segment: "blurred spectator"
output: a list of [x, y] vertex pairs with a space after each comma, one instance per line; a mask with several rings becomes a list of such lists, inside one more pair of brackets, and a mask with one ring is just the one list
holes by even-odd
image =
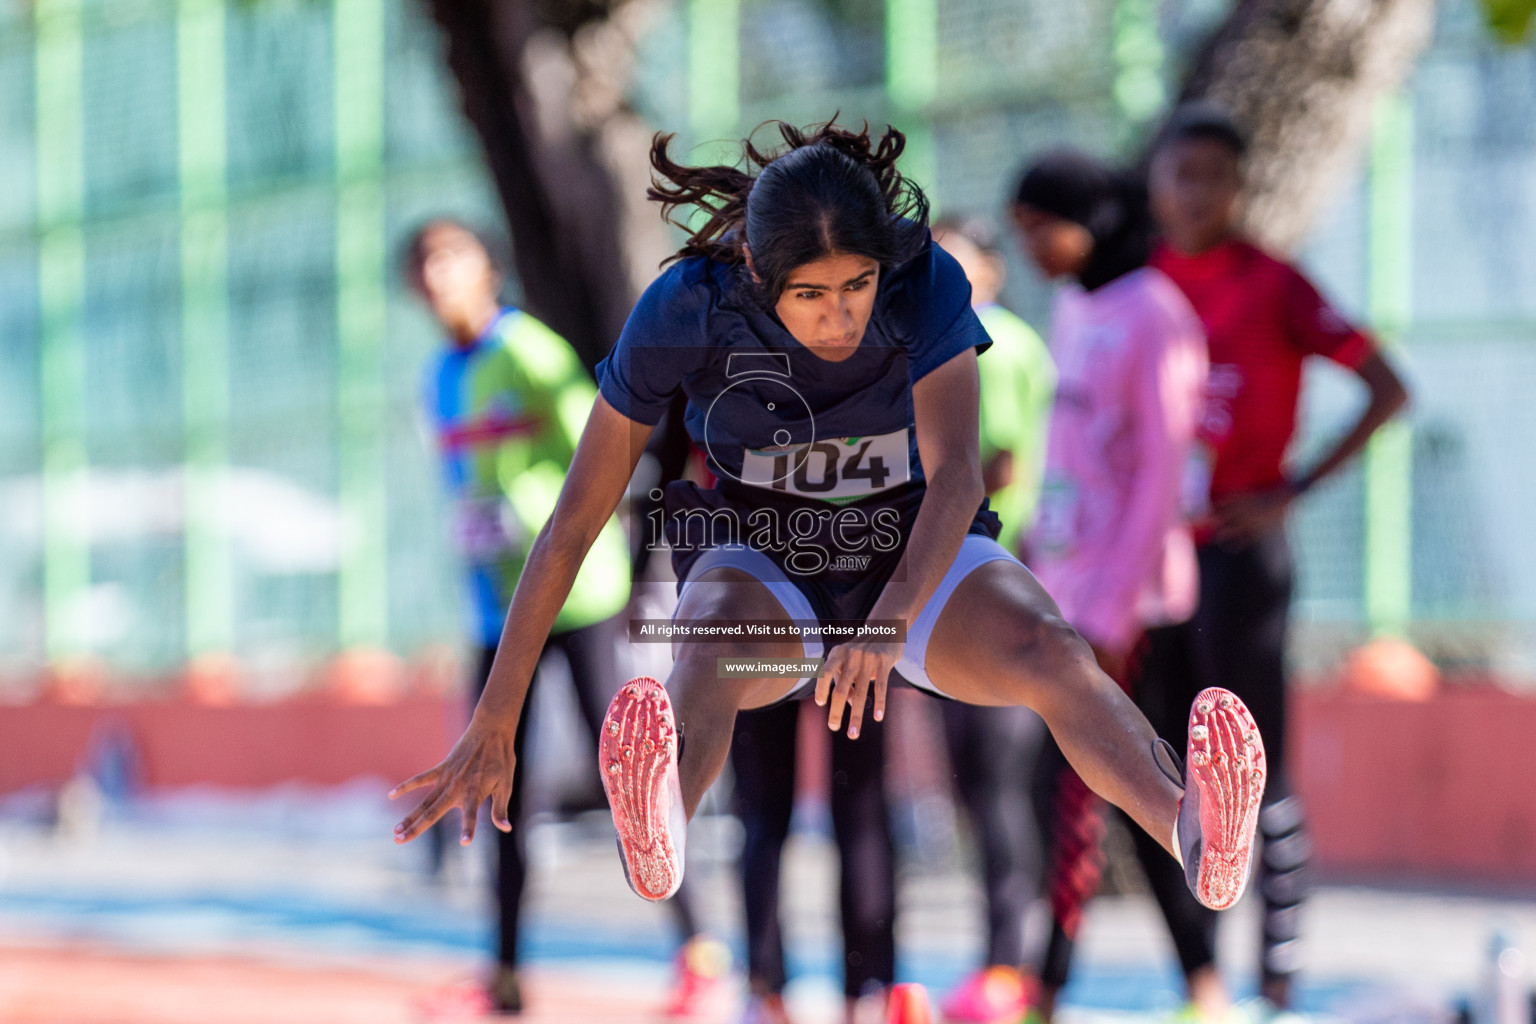
[[[1298, 927], [1310, 854], [1302, 812], [1288, 780], [1284, 650], [1292, 585], [1292, 561], [1284, 527], [1294, 502], [1361, 449], [1372, 433], [1407, 402], [1403, 383], [1369, 338], [1338, 313], [1299, 271], [1245, 240], [1237, 226], [1243, 183], [1244, 134], [1223, 110], [1192, 103], [1176, 111], [1157, 148], [1150, 171], [1151, 206], [1164, 234], [1150, 260], [1186, 294], [1207, 332], [1211, 369], [1200, 435], [1198, 542], [1200, 602], [1194, 618], [1157, 636], [1135, 696], [1159, 735], [1184, 750], [1188, 701], [1204, 686], [1225, 686], [1246, 701], [1265, 740], [1270, 772], [1259, 826], [1263, 841], [1256, 887], [1263, 902], [1261, 1016], [1288, 1008], [1299, 956]], [[1303, 361], [1316, 354], [1354, 371], [1369, 389], [1369, 403], [1351, 430], [1310, 471], [1288, 471], [1283, 460], [1295, 428]], [[1138, 851], [1171, 930], [1194, 1004], [1208, 1020], [1222, 1015], [1228, 1002], [1214, 965], [1215, 914], [1193, 900], [1167, 856], [1140, 842]]]
[[[1032, 980], [1020, 968], [1038, 959], [1042, 936], [1027, 935], [1039, 900], [1043, 863], [1042, 843], [1035, 805], [1035, 769], [1047, 734], [1042, 718], [1029, 708], [982, 708], [949, 701], [941, 703], [945, 732], [956, 789], [969, 814], [982, 855], [987, 911], [985, 966], [964, 978], [942, 1003], [946, 1019], [958, 1022], [1015, 1020], [1025, 1012], [1033, 994]], [[1016, 553], [1038, 497], [1047, 423], [1057, 375], [1044, 341], [1022, 319], [996, 303], [1006, 274], [995, 232], [983, 221], [942, 218], [934, 226], [934, 240], [957, 260], [972, 285], [972, 304], [993, 342], [982, 363], [980, 418], [983, 479], [992, 506], [1003, 522], [999, 542]]]
[[991, 505], [1003, 522], [999, 542], [1011, 551], [1018, 551], [1026, 526], [1034, 519], [1045, 450], [1046, 428], [1056, 387], [1056, 370], [1047, 346], [1026, 322], [997, 302], [1005, 281], [1006, 269], [995, 232], [988, 223], [977, 219], [940, 218], [933, 230], [935, 241], [958, 261], [972, 286], [972, 304], [994, 344], [985, 354], [981, 378], [981, 451], [984, 481]]
[[[1090, 642], [1103, 671], [1130, 690], [1134, 674], [1133, 656], [1149, 627], [1185, 620], [1194, 610], [1197, 586], [1193, 543], [1181, 509], [1181, 484], [1193, 447], [1207, 369], [1203, 330], [1189, 303], [1164, 273], [1145, 265], [1151, 238], [1144, 192], [1085, 154], [1058, 150], [1033, 162], [1019, 184], [1013, 214], [1032, 259], [1047, 278], [1071, 281], [1059, 292], [1053, 310], [1050, 347], [1059, 372], [1038, 515], [1028, 537], [1029, 564], [1072, 625]], [[1054, 839], [1051, 900], [1056, 923], [1041, 975], [1040, 1011], [1048, 1020], [1066, 976], [1081, 907], [1098, 885], [1098, 804], [1052, 744], [1045, 745], [1041, 770], [1056, 778], [1048, 830]]]
[[[461, 223], [440, 218], [423, 225], [409, 240], [405, 269], [410, 284], [431, 310], [445, 334], [445, 346], [429, 367], [425, 392], [426, 411], [435, 430], [447, 485], [457, 505], [455, 535], [468, 574], [478, 655], [474, 680], [476, 701], [488, 677], [510, 600], [533, 540], [553, 510], [580, 433], [595, 398], [596, 388], [569, 344], [529, 314], [499, 303], [500, 275], [483, 240]], [[630, 554], [617, 522], [610, 519], [592, 547], [546, 643], [545, 656], [557, 650], [566, 659], [584, 718], [595, 741], [609, 700], [622, 678], [616, 658], [621, 635], [620, 615], [629, 597]], [[515, 774], [508, 812], [514, 826], [510, 834], [497, 832], [498, 966], [489, 991], [497, 1012], [518, 1013], [522, 1006], [517, 947], [520, 904], [527, 872], [524, 769]], [[670, 903], [688, 943], [678, 956], [678, 980], [669, 1009], [678, 1015], [691, 1014], [704, 990], [723, 969], [723, 952], [698, 930], [687, 894], [681, 892]], [[523, 715], [514, 744], [521, 767], [529, 715]]]
[[[887, 812], [885, 780], [886, 723], [870, 716], [856, 741], [841, 731], [831, 734], [831, 817], [839, 858], [839, 908], [843, 937], [846, 1022], [854, 1024], [861, 1000], [878, 1001], [895, 980], [895, 854]], [[766, 708], [738, 712], [730, 753], [735, 781], [737, 813], [743, 824], [742, 876], [748, 952], [749, 1002], [741, 1024], [789, 1024], [782, 994], [787, 980], [779, 908], [781, 853], [789, 834], [795, 795], [795, 774], [802, 701], [784, 701]]]

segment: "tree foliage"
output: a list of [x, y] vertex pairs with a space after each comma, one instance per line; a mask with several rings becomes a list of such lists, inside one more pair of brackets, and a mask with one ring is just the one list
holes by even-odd
[[1485, 21], [1497, 39], [1509, 45], [1517, 45], [1530, 39], [1533, 27], [1536, 23], [1536, 0], [1479, 0]]
[[[572, 341], [588, 365], [594, 365], [616, 338], [628, 309], [668, 248], [664, 227], [645, 203], [647, 128], [625, 102], [639, 34], [662, 0], [422, 0], [446, 33], [448, 61], [460, 86], [465, 111], [479, 132], [511, 228], [516, 269], [527, 307]], [[1229, 106], [1251, 130], [1249, 228], [1256, 237], [1283, 252], [1305, 237], [1330, 191], [1362, 155], [1376, 102], [1403, 83], [1430, 37], [1436, 0], [1239, 0], [1192, 62], [1179, 98], [1210, 98]], [[1481, 0], [1501, 13], [1489, 19], [1509, 32], [1527, 23], [1534, 0]]]
[[654, 211], [645, 210], [647, 128], [625, 102], [637, 37], [654, 7], [650, 0], [538, 0], [512, 3], [495, 0], [423, 0], [446, 36], [446, 58], [459, 86], [464, 110], [481, 139], [511, 231], [514, 264], [526, 308], [568, 339], [591, 368], [613, 343], [639, 290], [665, 252], [666, 235]]
[[1348, 170], [1358, 164], [1369, 137], [1372, 115], [1378, 101], [1404, 83], [1431, 35], [1436, 0], [1240, 0], [1197, 55], [1184, 82], [1180, 99], [1206, 98], [1221, 103], [1234, 112], [1251, 132], [1247, 226], [1253, 235], [1281, 252], [1294, 248], [1308, 232], [1327, 197]]

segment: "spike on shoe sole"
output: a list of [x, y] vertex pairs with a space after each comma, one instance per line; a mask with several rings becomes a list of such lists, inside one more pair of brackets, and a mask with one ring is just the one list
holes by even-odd
[[677, 764], [677, 735], [670, 700], [664, 687], [652, 677], [638, 677], [622, 687], [611, 702], [600, 734], [599, 753], [600, 774], [611, 809], [627, 878], [635, 893], [655, 902], [673, 896], [682, 881], [685, 820]]
[[1192, 882], [1196, 897], [1206, 906], [1218, 910], [1227, 909], [1239, 900], [1247, 883], [1259, 813], [1267, 777], [1267, 761], [1263, 743], [1250, 712], [1239, 698], [1225, 690], [1214, 686], [1199, 693], [1190, 714], [1186, 783], [1198, 788], [1200, 836], [1198, 872]]

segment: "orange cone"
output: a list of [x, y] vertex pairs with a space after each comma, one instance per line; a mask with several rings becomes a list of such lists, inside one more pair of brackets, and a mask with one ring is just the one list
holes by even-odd
[[887, 1024], [933, 1024], [929, 1000], [925, 989], [921, 984], [911, 983], [894, 984], [890, 991], [888, 1006]]
[[1402, 639], [1383, 637], [1372, 640], [1349, 654], [1344, 667], [1345, 688], [1353, 692], [1385, 699], [1423, 702], [1431, 700], [1439, 690], [1441, 682], [1440, 671], [1426, 656]]

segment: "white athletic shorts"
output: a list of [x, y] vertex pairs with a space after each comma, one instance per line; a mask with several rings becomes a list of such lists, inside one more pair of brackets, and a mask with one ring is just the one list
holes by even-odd
[[[999, 559], [1019, 561], [992, 538], [979, 534], [966, 534], [959, 552], [932, 595], [907, 630], [903, 656], [895, 666], [896, 672], [914, 687], [941, 697], [948, 697], [930, 679], [925, 668], [928, 643], [933, 629], [948, 600], [960, 582], [981, 565]], [[679, 593], [679, 607], [688, 589], [700, 575], [711, 569], [726, 567], [744, 572], [765, 585], [774, 596], [789, 619], [797, 621], [816, 621], [818, 617], [809, 600], [785, 574], [764, 554], [747, 546], [730, 545], [710, 549], [696, 559]], [[824, 657], [827, 645], [818, 637], [802, 639], [804, 658]], [[815, 680], [807, 677], [783, 699], [799, 699], [812, 692]]]

